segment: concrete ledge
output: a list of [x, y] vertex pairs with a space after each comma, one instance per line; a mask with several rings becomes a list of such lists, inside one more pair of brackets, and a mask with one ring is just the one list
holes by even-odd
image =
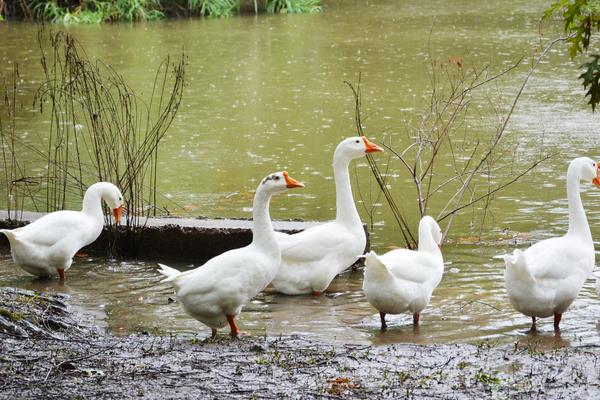
[[[122, 225], [116, 232], [105, 228], [100, 237], [92, 244], [84, 248], [82, 252], [100, 255], [112, 255], [157, 260], [177, 260], [201, 263], [215, 256], [231, 249], [242, 247], [250, 243], [252, 238], [250, 220], [235, 219], [177, 218], [164, 217], [166, 218], [152, 218], [140, 221], [141, 227], [128, 231]], [[28, 212], [19, 213], [20, 221], [8, 220], [8, 213], [0, 210], [0, 228], [13, 228], [25, 225], [42, 217], [46, 213]], [[313, 221], [273, 221], [273, 225], [276, 230], [288, 233], [296, 233], [320, 223]], [[8, 248], [8, 241], [4, 235], [0, 235], [0, 248]], [[366, 250], [369, 250], [369, 236], [366, 227], [367, 243]]]

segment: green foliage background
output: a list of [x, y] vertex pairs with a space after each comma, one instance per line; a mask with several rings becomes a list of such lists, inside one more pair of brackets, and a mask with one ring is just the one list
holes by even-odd
[[[591, 43], [591, 39], [594, 31], [600, 30], [600, 0], [559, 0], [551, 5], [544, 13], [543, 20], [548, 20], [557, 15], [563, 21], [565, 31], [568, 35], [569, 51], [570, 56], [573, 60], [577, 55], [587, 53]], [[600, 55], [594, 54], [589, 62], [582, 64], [584, 71], [579, 77], [582, 81], [583, 87], [587, 90], [586, 97], [589, 97], [588, 102], [594, 111], [600, 100], [600, 67], [598, 63]]]
[[320, 0], [263, 0], [259, 1], [239, 0], [34, 0], [20, 1], [0, 0], [0, 21], [5, 17], [13, 16], [24, 17], [29, 17], [51, 21], [55, 23], [74, 24], [97, 24], [105, 22], [126, 21], [149, 21], [161, 19], [167, 16], [192, 16], [227, 17], [241, 13], [243, 6], [250, 6], [253, 11], [256, 3], [257, 11], [271, 13], [310, 13], [320, 11]]

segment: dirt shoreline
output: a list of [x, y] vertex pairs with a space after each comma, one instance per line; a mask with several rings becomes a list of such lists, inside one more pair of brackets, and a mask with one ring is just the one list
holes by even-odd
[[140, 334], [116, 337], [101, 331], [91, 319], [72, 310], [67, 296], [0, 287], [0, 399], [96, 399], [133, 398], [156, 399], [319, 398], [431, 398], [454, 399], [483, 398], [598, 398], [600, 394], [600, 354], [598, 346], [556, 349], [543, 352], [531, 347], [457, 344], [451, 345], [417, 345], [399, 344], [383, 346], [336, 345], [309, 340], [300, 336], [280, 337], [243, 337], [235, 340], [221, 334], [216, 340], [201, 340], [191, 337]]

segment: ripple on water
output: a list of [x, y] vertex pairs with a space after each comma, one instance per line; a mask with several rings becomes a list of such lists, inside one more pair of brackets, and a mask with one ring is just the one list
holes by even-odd
[[[260, 176], [281, 167], [308, 185], [304, 191], [279, 197], [273, 204], [276, 217], [326, 220], [335, 216], [331, 156], [338, 140], [354, 131], [354, 105], [343, 80], [355, 81], [363, 69], [363, 108], [367, 133], [377, 140], [392, 139], [400, 151], [422, 111], [427, 108], [430, 76], [426, 68], [430, 57], [443, 63], [452, 54], [464, 56], [468, 68], [489, 65], [493, 74], [524, 56], [526, 64], [540, 44], [537, 23], [548, 1], [478, 2], [457, 0], [451, 11], [437, 2], [388, 2], [334, 1], [323, 14], [288, 19], [263, 17], [169, 24], [169, 41], [165, 42], [165, 30], [136, 25], [124, 30], [111, 25], [92, 32], [85, 27], [74, 27], [69, 31], [85, 40], [107, 64], [115, 64], [134, 88], [142, 93], [153, 80], [153, 68], [149, 68], [174, 48], [156, 43], [183, 43], [189, 57], [190, 87], [182, 107], [160, 148], [158, 189], [163, 195], [159, 204], [179, 213], [217, 217], [247, 217], [251, 211], [252, 193]], [[389, 331], [380, 333], [378, 313], [364, 300], [361, 271], [346, 273], [335, 280], [328, 294], [316, 299], [309, 296], [285, 297], [268, 291], [258, 296], [243, 312], [240, 325], [254, 334], [303, 334], [330, 341], [369, 343], [415, 342], [433, 343], [530, 340], [565, 345], [598, 344], [598, 301], [589, 281], [563, 320], [563, 337], [554, 338], [550, 320], [540, 322], [541, 334], [534, 338], [527, 334], [529, 319], [513, 311], [505, 295], [502, 263], [493, 261], [491, 256], [513, 250], [509, 247], [452, 245], [444, 248], [445, 258], [453, 264], [422, 316], [422, 327], [415, 333], [409, 315], [389, 316]], [[587, 109], [564, 47], [557, 46], [531, 79], [508, 125], [507, 140], [514, 138], [517, 156], [515, 170], [522, 168], [520, 157], [550, 152], [559, 154], [536, 168], [530, 176], [498, 194], [485, 221], [493, 226], [483, 234], [502, 243], [513, 240], [521, 249], [531, 242], [566, 231], [565, 171], [568, 159], [588, 153], [593, 157], [600, 143], [597, 117]], [[0, 260], [0, 284], [72, 294], [72, 303], [94, 315], [109, 330], [118, 334], [155, 328], [167, 332], [208, 335], [210, 331], [185, 315], [179, 305], [167, 302], [174, 290], [161, 283], [153, 262], [79, 259], [70, 271], [68, 285], [60, 288], [55, 281], [34, 279], [17, 270], [5, 255]], [[496, 132], [497, 114], [507, 108], [527, 72], [527, 64], [506, 79], [495, 81], [494, 88], [475, 96], [465, 126], [475, 132]], [[12, 70], [13, 60], [26, 59], [38, 32], [35, 24], [2, 25], [4, 71]], [[377, 207], [371, 242], [378, 251], [400, 244], [394, 219], [387, 206]], [[353, 164], [352, 175], [361, 213], [378, 201], [364, 161]], [[29, 114], [15, 118], [25, 141], [36, 141], [49, 125], [46, 116]], [[412, 181], [400, 163], [378, 157], [399, 199]], [[22, 86], [34, 94], [41, 76], [39, 63], [23, 63], [21, 73], [29, 76]], [[112, 44], [125, 42], [143, 28], [146, 40], [124, 50]], [[453, 242], [473, 235], [471, 227], [455, 223]], [[594, 237], [600, 214], [589, 206], [588, 214]], [[586, 206], [600, 194], [584, 186], [582, 192]], [[271, 39], [268, 51], [256, 39], [263, 32]], [[368, 30], [356, 36], [356, 14]], [[45, 166], [28, 159], [32, 171], [45, 172]], [[408, 200], [403, 198], [408, 218], [416, 221], [416, 211], [411, 214]], [[289, 41], [280, 33], [293, 34], [297, 40]], [[457, 161], [470, 159], [461, 153]], [[302, 38], [311, 37], [310, 47]], [[538, 146], [543, 135], [544, 150]]]
[[[245, 307], [240, 319], [240, 327], [254, 335], [299, 334], [330, 342], [386, 344], [399, 342], [418, 343], [477, 343], [483, 340], [505, 343], [521, 342], [533, 346], [549, 347], [600, 344], [598, 320], [600, 309], [592, 280], [587, 281], [578, 297], [562, 320], [562, 336], [554, 337], [551, 318], [539, 321], [540, 332], [536, 335], [529, 334], [530, 319], [514, 311], [508, 302], [503, 279], [504, 267], [500, 260], [492, 262], [491, 257], [503, 251], [499, 248], [461, 245], [445, 247], [445, 258], [459, 272], [451, 271], [446, 265], [446, 272], [428, 307], [421, 313], [421, 326], [417, 329], [412, 328], [412, 315], [387, 315], [388, 331], [381, 332], [378, 312], [369, 305], [362, 291], [362, 270], [346, 272], [336, 278], [327, 293], [317, 298], [310, 296], [282, 296], [269, 288], [254, 299]], [[27, 275], [14, 267], [10, 258], [6, 255], [0, 257], [0, 284], [44, 291], [67, 293], [72, 296], [71, 302], [77, 309], [92, 315], [100, 325], [117, 335], [145, 331], [208, 336], [211, 330], [186, 315], [178, 304], [168, 302], [175, 297], [171, 286], [162, 284], [154, 262], [108, 260], [101, 258], [78, 259], [69, 272], [68, 285], [61, 287], [56, 280], [41, 280]], [[189, 265], [173, 264], [176, 268], [189, 269]]]

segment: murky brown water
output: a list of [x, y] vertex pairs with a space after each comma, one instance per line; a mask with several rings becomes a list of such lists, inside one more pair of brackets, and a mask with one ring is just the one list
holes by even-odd
[[[490, 262], [491, 250], [463, 245], [445, 249], [446, 269], [444, 277], [429, 306], [423, 311], [421, 325], [418, 331], [413, 330], [411, 315], [387, 315], [389, 329], [382, 333], [379, 329], [379, 314], [367, 302], [362, 291], [362, 270], [351, 271], [337, 277], [325, 295], [318, 298], [310, 296], [286, 296], [274, 293], [269, 288], [247, 305], [241, 315], [240, 326], [249, 334], [274, 336], [292, 334], [299, 334], [330, 342], [383, 344], [402, 342], [427, 344], [461, 342], [477, 343], [484, 340], [502, 343], [520, 341], [535, 342], [547, 347], [584, 345], [599, 342], [600, 332], [597, 315], [600, 315], [600, 304], [594, 292], [592, 280], [587, 282], [578, 298], [565, 315], [561, 324], [562, 336], [555, 338], [551, 319], [540, 320], [538, 335], [534, 337], [529, 334], [530, 319], [514, 311], [508, 302], [503, 282], [503, 272], [499, 264]], [[187, 316], [178, 304], [169, 304], [169, 298], [174, 296], [170, 285], [160, 284], [155, 263], [136, 261], [107, 261], [103, 259], [78, 259], [70, 271], [68, 284], [62, 288], [56, 280], [42, 280], [27, 275], [14, 267], [9, 257], [1, 256], [0, 261], [0, 284], [38, 290], [63, 292], [73, 296], [72, 303], [86, 313], [94, 315], [101, 325], [118, 335], [143, 331], [166, 334], [171, 333], [197, 335], [202, 338], [210, 335], [210, 329]]]
[[[360, 70], [363, 74], [363, 105], [368, 135], [379, 140], [402, 137], [404, 123], [415, 119], [430, 81], [426, 73], [428, 42], [433, 56], [441, 61], [458, 54], [471, 65], [490, 64], [490, 71], [497, 72], [524, 56], [526, 63], [513, 75], [496, 83], [487, 94], [502, 107], [508, 106], [527, 69], [533, 50], [539, 47], [538, 20], [548, 1], [472, 3], [464, 0], [419, 2], [328, 1], [324, 12], [318, 15], [241, 17], [227, 20], [181, 20], [139, 25], [116, 24], [97, 27], [68, 27], [92, 55], [116, 67], [143, 96], [151, 84], [159, 60], [184, 48], [189, 57], [188, 76], [191, 82], [185, 93], [183, 106], [161, 149], [160, 204], [181, 216], [249, 217], [251, 192], [260, 176], [283, 168], [307, 184], [305, 189], [273, 200], [272, 217], [324, 220], [334, 217], [331, 153], [339, 140], [354, 134], [353, 99], [343, 80], [355, 81]], [[337, 278], [327, 298], [287, 297], [266, 293], [246, 307], [241, 326], [255, 334], [301, 333], [329, 340], [382, 343], [475, 341], [485, 338], [507, 341], [523, 337], [530, 320], [511, 310], [503, 288], [503, 266], [490, 258], [507, 250], [501, 246], [460, 244], [479, 234], [470, 227], [469, 210], [450, 234], [451, 243], [443, 249], [448, 263], [446, 274], [423, 318], [423, 326], [417, 334], [409, 327], [410, 317], [390, 317], [392, 329], [383, 334], [378, 332], [378, 317], [361, 294], [362, 273], [354, 272]], [[522, 153], [535, 152], [542, 133], [546, 148], [559, 154], [544, 166], [496, 197], [481, 234], [488, 243], [502, 238], [505, 227], [532, 241], [563, 233], [567, 223], [565, 176], [567, 160], [582, 155], [600, 157], [599, 119], [584, 104], [575, 63], [569, 62], [564, 46], [557, 46], [532, 78], [509, 126], [511, 140], [518, 142]], [[0, 262], [0, 284], [68, 291], [87, 311], [92, 312], [114, 333], [151, 329], [206, 334], [207, 330], [185, 316], [178, 305], [165, 304], [171, 289], [160, 284], [152, 263], [132, 262], [80, 261], [72, 268], [68, 288], [57, 288], [54, 281], [39, 282], [15, 270], [6, 256]], [[23, 142], [43, 142], [47, 126], [44, 117], [26, 112], [41, 76], [34, 24], [0, 23], [0, 72], [10, 71], [14, 62], [19, 62], [25, 108], [16, 120]], [[599, 301], [588, 283], [564, 319], [562, 340], [572, 345], [600, 342], [597, 324]], [[375, 209], [372, 246], [380, 253], [401, 242], [390, 212], [384, 205]], [[583, 196], [594, 238], [600, 238], [600, 192], [585, 186]], [[370, 177], [364, 162], [358, 162], [356, 181], [369, 204]], [[393, 194], [400, 197], [410, 180], [397, 164], [390, 164], [399, 177], [391, 181]], [[481, 116], [470, 121], [471, 129], [489, 132], [493, 117], [484, 105]], [[0, 184], [0, 208], [4, 208], [4, 188]], [[552, 328], [545, 321], [541, 329], [550, 333]], [[41, 166], [31, 160], [31, 173]], [[77, 209], [80, 200], [75, 198], [70, 206]]]

